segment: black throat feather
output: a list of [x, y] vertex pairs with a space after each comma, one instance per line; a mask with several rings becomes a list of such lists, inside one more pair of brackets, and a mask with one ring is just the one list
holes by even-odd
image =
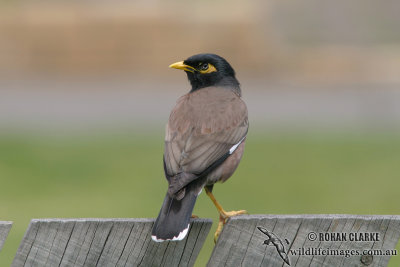
[[222, 75], [216, 73], [212, 73], [205, 75], [201, 75], [201, 76], [195, 73], [190, 72], [186, 72], [188, 77], [188, 79], [192, 87], [190, 92], [192, 93], [193, 92], [200, 89], [212, 86], [221, 87], [225, 87], [230, 89], [240, 96], [241, 96], [241, 93], [240, 84], [236, 78], [231, 76], [220, 76]]

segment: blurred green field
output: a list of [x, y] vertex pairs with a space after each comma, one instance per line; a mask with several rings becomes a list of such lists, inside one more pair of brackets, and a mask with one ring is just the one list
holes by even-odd
[[[0, 220], [12, 220], [14, 224], [0, 256], [0, 266], [9, 266], [31, 218], [64, 217], [154, 217], [158, 214], [166, 189], [167, 184], [164, 178], [162, 164], [163, 134], [160, 130], [153, 134], [107, 134], [99, 135], [45, 137], [41, 136], [4, 134], [0, 136]], [[243, 160], [235, 175], [224, 184], [214, 186], [214, 193], [226, 210], [237, 209], [246, 209], [252, 214], [264, 213], [277, 214], [323, 213], [384, 214], [400, 214], [399, 198], [400, 176], [400, 135], [377, 133], [362, 134], [352, 133], [342, 134], [270, 133], [257, 132], [249, 135]], [[201, 194], [195, 208], [194, 214], [214, 219], [213, 228], [199, 257], [197, 267], [205, 265], [213, 247], [212, 234], [215, 230], [218, 215], [207, 195]], [[400, 257], [393, 257], [389, 266], [400, 266]]]

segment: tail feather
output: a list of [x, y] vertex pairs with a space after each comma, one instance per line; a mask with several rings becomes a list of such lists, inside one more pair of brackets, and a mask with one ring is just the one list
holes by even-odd
[[175, 198], [170, 197], [168, 193], [166, 195], [162, 206], [159, 214], [156, 220], [152, 230], [152, 239], [157, 242], [169, 240], [175, 241], [184, 239], [189, 229], [189, 223], [196, 200], [198, 195], [195, 191], [197, 190], [186, 190], [186, 194], [182, 199], [178, 200]]

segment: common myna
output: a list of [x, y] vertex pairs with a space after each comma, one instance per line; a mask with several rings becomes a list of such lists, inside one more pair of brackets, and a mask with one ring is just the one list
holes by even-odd
[[152, 230], [152, 239], [159, 242], [167, 240], [182, 240], [187, 234], [189, 227], [189, 223], [196, 200], [204, 187], [207, 194], [211, 199], [218, 210], [220, 215], [218, 227], [214, 237], [215, 242], [227, 219], [232, 216], [247, 213], [245, 210], [226, 212], [212, 194], [213, 184], [219, 181], [224, 182], [233, 174], [241, 159], [244, 150], [246, 135], [248, 131], [248, 114], [246, 105], [241, 98], [241, 91], [239, 82], [235, 77], [235, 71], [225, 59], [215, 54], [197, 54], [183, 61], [172, 64], [171, 68], [180, 69], [185, 71], [192, 87], [189, 93], [179, 98], [171, 113], [166, 128], [164, 158], [164, 172], [169, 185], [163, 204]]

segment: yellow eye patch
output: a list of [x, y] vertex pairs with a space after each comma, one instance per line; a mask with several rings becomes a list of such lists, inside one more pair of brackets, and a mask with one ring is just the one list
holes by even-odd
[[217, 70], [214, 65], [213, 65], [209, 63], [204, 63], [199, 66], [198, 70], [201, 74], [205, 74], [215, 72], [217, 72]]

